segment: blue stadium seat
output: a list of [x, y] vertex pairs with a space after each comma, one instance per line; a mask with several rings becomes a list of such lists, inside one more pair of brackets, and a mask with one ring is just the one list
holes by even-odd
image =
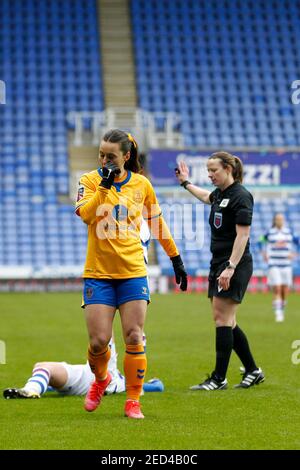
[[[271, 125], [277, 118], [290, 120], [294, 128], [300, 120], [295, 115], [295, 106], [291, 106], [289, 92], [286, 87], [295, 79], [299, 66], [297, 53], [291, 53], [291, 44], [295, 44], [299, 28], [299, 8], [292, 2], [282, 5], [280, 0], [269, 2], [250, 0], [244, 3], [239, 0], [211, 2], [188, 2], [131, 0], [132, 21], [134, 36], [133, 40], [136, 59], [136, 78], [140, 107], [150, 111], [172, 111], [176, 100], [176, 110], [182, 117], [183, 123], [187, 103], [192, 103], [193, 119], [199, 119], [209, 108], [217, 121], [218, 133], [213, 125], [208, 126], [206, 139], [198, 135], [196, 127], [189, 121], [184, 124], [184, 135], [185, 145], [217, 145], [221, 144], [243, 146], [269, 145], [288, 146], [299, 145], [299, 129], [295, 133], [288, 129], [281, 130], [281, 123]], [[220, 111], [228, 116], [230, 124], [238, 126], [230, 135], [227, 129], [220, 126], [223, 120]], [[241, 118], [243, 114], [250, 123], [253, 116], [252, 127], [242, 132]], [[238, 112], [231, 112], [235, 108], [239, 108]], [[197, 100], [201, 105], [195, 108]], [[285, 12], [290, 16], [288, 21]]]
[[[10, 241], [7, 252], [0, 253], [0, 264], [33, 264], [37, 265], [66, 263], [74, 264], [77, 241], [73, 236], [73, 225], [84, 238], [84, 227], [79, 226], [71, 206], [63, 209], [63, 217], [69, 212], [68, 229], [58, 236], [58, 227], [63, 226], [59, 210], [58, 194], [69, 194], [69, 180], [66, 115], [69, 110], [103, 110], [101, 67], [99, 59], [99, 39], [96, 9], [96, 1], [75, 0], [39, 0], [36, 15], [36, 3], [31, 0], [23, 0], [17, 9], [14, 2], [4, 1], [0, 3], [0, 78], [6, 80], [9, 96], [5, 107], [1, 107], [0, 124], [0, 169], [2, 177], [4, 207], [11, 213], [9, 222], [0, 215], [0, 221], [6, 223], [3, 235]], [[66, 250], [63, 252], [56, 247], [67, 243]]]

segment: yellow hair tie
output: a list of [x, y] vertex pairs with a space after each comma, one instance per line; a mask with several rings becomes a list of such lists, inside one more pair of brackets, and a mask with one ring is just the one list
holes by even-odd
[[130, 133], [126, 134], [128, 135], [129, 142], [130, 140], [134, 145], [135, 148], [137, 148], [137, 145], [135, 140], [131, 134]]

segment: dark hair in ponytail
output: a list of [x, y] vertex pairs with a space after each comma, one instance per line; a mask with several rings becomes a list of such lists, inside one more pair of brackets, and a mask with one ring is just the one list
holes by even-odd
[[103, 137], [103, 140], [107, 142], [118, 143], [120, 144], [120, 150], [125, 154], [130, 150], [130, 156], [129, 160], [125, 162], [124, 168], [133, 172], [137, 173], [141, 173], [141, 167], [139, 159], [137, 142], [135, 140], [130, 134], [118, 129], [113, 129], [108, 131], [107, 131]]
[[220, 151], [220, 152], [213, 153], [209, 158], [209, 160], [213, 159], [217, 159], [221, 160], [221, 163], [224, 169], [229, 166], [233, 167], [232, 168], [232, 175], [234, 179], [234, 181], [241, 183], [243, 182], [243, 176], [244, 174], [242, 161], [236, 156], [224, 151]]

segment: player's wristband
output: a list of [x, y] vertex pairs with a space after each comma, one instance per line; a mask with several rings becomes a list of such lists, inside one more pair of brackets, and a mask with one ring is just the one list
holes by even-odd
[[184, 189], [187, 189], [187, 185], [192, 184], [190, 181], [187, 180], [182, 183], [181, 184], [182, 187], [184, 187]]

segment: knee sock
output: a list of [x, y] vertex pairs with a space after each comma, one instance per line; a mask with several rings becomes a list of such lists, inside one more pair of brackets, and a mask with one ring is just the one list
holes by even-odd
[[126, 350], [124, 360], [124, 369], [126, 384], [126, 391], [127, 399], [130, 399], [138, 401], [142, 391], [144, 379], [146, 373], [147, 365], [147, 360], [143, 344], [136, 345], [126, 345]]
[[272, 304], [274, 312], [276, 317], [278, 317], [282, 316], [283, 312], [283, 303], [281, 299], [275, 299], [277, 300], [273, 300]]
[[232, 350], [233, 344], [233, 339], [232, 328], [229, 326], [222, 326], [216, 328], [216, 364], [215, 369], [213, 375], [216, 379], [221, 381], [225, 379], [230, 358]]
[[246, 372], [252, 372], [258, 368], [251, 353], [248, 341], [246, 336], [242, 330], [237, 325], [233, 330], [233, 348], [243, 364]]
[[88, 352], [88, 361], [91, 369], [95, 376], [97, 382], [98, 381], [103, 381], [107, 377], [108, 363], [110, 358], [111, 352], [110, 348], [107, 344], [103, 350], [97, 353], [93, 353], [91, 350], [91, 347], [89, 347]]
[[23, 388], [27, 391], [33, 391], [41, 395], [47, 391], [48, 386], [50, 378], [50, 373], [47, 368], [41, 367], [37, 367], [32, 370], [32, 375], [27, 381], [27, 382]]

